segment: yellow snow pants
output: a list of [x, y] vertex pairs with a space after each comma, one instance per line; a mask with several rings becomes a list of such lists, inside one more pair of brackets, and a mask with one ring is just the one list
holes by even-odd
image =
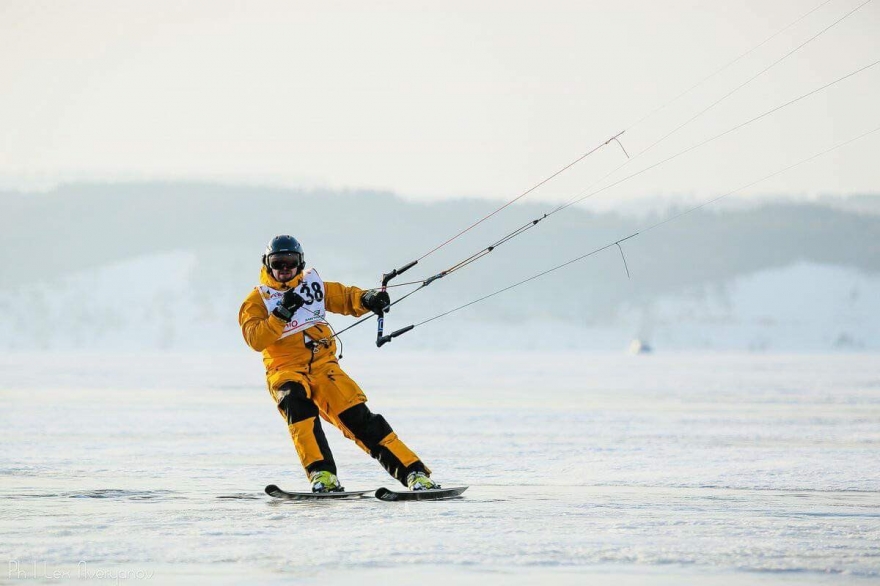
[[366, 405], [367, 398], [356, 382], [343, 371], [335, 359], [311, 365], [310, 370], [270, 391], [280, 413], [285, 419], [301, 463], [308, 475], [315, 471], [324, 470], [336, 473], [336, 465], [321, 425], [322, 418], [341, 430], [343, 434], [380, 463], [390, 475], [405, 485], [407, 475], [414, 471], [430, 472], [413, 451], [408, 448], [392, 429], [383, 416], [371, 412]]

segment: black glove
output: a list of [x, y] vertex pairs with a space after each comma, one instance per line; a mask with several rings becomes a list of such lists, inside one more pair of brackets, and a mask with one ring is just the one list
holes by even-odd
[[377, 314], [382, 314], [389, 311], [391, 302], [390, 297], [387, 292], [373, 289], [364, 292], [361, 298], [362, 304], [368, 309]]
[[292, 319], [295, 312], [305, 304], [305, 301], [295, 290], [291, 289], [285, 292], [278, 306], [273, 310], [273, 314], [287, 323]]

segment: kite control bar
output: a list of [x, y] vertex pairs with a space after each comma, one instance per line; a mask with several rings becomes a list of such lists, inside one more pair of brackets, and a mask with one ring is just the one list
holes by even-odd
[[413, 329], [414, 329], [415, 325], [410, 325], [395, 331], [388, 335], [383, 336], [379, 336], [376, 343], [378, 347], [382, 347], [385, 343], [389, 342], [394, 338]]
[[[409, 326], [395, 331], [388, 335], [383, 335], [384, 323], [384, 314], [390, 311], [390, 305], [378, 312], [377, 327], [377, 336], [376, 343], [377, 347], [382, 347], [385, 343], [389, 342], [394, 338], [412, 329], [415, 326]], [[386, 292], [387, 284], [394, 278], [405, 272], [417, 264], [419, 260], [415, 260], [387, 273], [383, 274], [382, 281], [381, 291]]]

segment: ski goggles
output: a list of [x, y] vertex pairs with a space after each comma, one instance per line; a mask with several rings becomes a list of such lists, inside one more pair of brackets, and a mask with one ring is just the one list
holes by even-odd
[[274, 270], [297, 269], [301, 263], [301, 255], [294, 253], [289, 254], [278, 254], [270, 256], [268, 263], [270, 268]]

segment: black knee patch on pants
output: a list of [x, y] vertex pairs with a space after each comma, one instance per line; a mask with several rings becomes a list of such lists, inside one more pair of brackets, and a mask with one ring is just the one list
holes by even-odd
[[355, 436], [361, 442], [375, 455], [381, 441], [393, 431], [391, 427], [382, 415], [372, 413], [365, 404], [361, 403], [344, 411], [339, 414], [339, 419]]
[[277, 406], [287, 420], [288, 425], [314, 418], [313, 433], [323, 458], [310, 464], [305, 468], [309, 475], [314, 471], [325, 470], [336, 474], [337, 470], [334, 459], [322, 427], [318, 409], [314, 402], [308, 398], [305, 388], [302, 384], [290, 381], [281, 386], [279, 390], [289, 391]]
[[288, 391], [288, 393], [278, 405], [279, 410], [283, 413], [287, 420], [288, 424], [296, 423], [318, 415], [318, 407], [307, 396], [306, 390], [302, 384], [294, 382], [288, 382], [281, 386], [279, 390]]

